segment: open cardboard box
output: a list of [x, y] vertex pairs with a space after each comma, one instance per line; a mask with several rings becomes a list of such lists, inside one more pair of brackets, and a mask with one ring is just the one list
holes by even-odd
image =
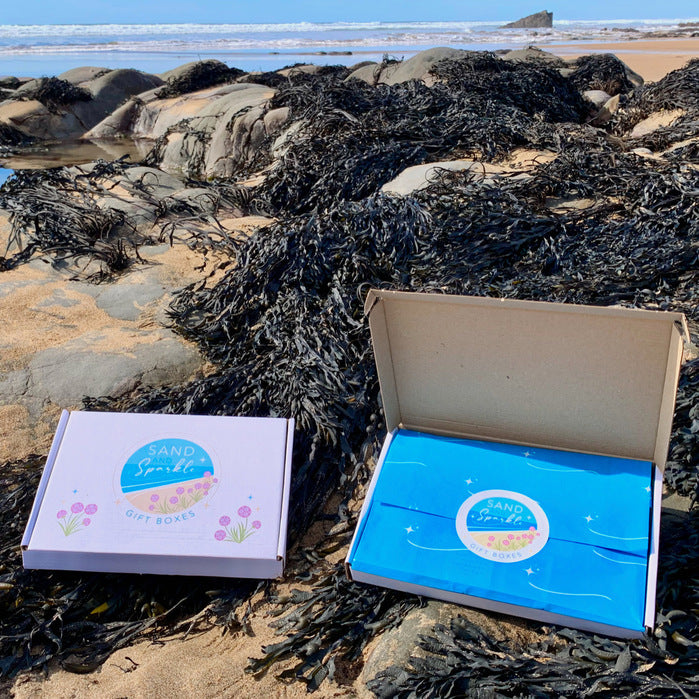
[[351, 579], [496, 611], [623, 637], [637, 637], [654, 624], [662, 479], [669, 441], [686, 324], [681, 314], [638, 310], [373, 290], [366, 301], [388, 432], [367, 494], [345, 566]]
[[63, 411], [22, 542], [24, 567], [29, 568], [237, 577], [269, 578], [281, 576], [284, 567], [293, 429], [293, 419], [222, 417]]

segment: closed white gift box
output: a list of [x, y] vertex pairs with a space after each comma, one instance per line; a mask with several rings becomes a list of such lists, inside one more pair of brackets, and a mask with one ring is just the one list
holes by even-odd
[[284, 567], [293, 429], [293, 419], [88, 412], [63, 412], [22, 541], [24, 568], [263, 578], [280, 577]]

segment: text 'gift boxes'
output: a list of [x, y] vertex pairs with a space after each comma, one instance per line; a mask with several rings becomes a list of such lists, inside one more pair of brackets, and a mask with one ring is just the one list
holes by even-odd
[[75, 412], [63, 412], [22, 542], [24, 566], [31, 568], [263, 578], [277, 577], [282, 573], [285, 555], [293, 421], [287, 419]]

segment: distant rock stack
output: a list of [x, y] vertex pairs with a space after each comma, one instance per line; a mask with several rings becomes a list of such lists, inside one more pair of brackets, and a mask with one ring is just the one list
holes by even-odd
[[542, 11], [537, 13], [527, 16], [516, 21], [505, 25], [501, 28], [514, 28], [518, 29], [525, 28], [551, 28], [553, 23], [553, 12]]

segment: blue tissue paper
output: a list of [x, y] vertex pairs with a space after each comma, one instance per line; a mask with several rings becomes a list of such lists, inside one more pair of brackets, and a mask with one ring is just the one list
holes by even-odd
[[652, 466], [650, 462], [436, 436], [400, 429], [392, 440], [350, 558], [351, 568], [381, 577], [639, 631], [643, 630], [651, 511]]

